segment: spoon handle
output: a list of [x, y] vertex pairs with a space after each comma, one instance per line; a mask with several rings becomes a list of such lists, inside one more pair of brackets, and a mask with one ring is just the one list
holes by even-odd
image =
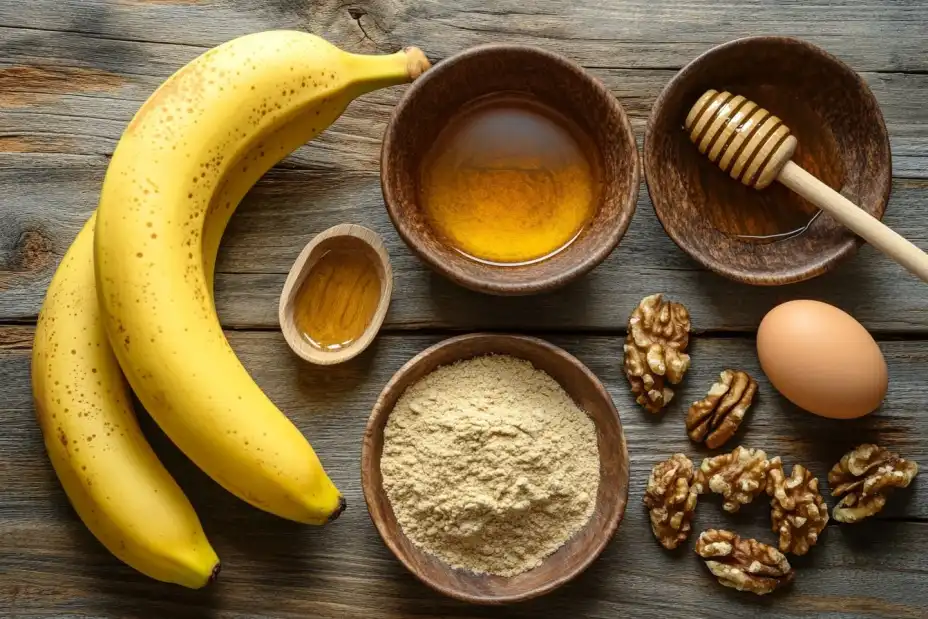
[[890, 228], [793, 162], [789, 160], [776, 177], [778, 181], [831, 215], [841, 223], [924, 281], [928, 283], [928, 255], [923, 251]]

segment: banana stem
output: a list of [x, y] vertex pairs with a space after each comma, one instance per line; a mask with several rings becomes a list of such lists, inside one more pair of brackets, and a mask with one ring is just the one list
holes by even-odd
[[354, 66], [351, 75], [353, 84], [363, 92], [368, 92], [381, 88], [411, 82], [417, 78], [431, 66], [425, 55], [419, 48], [409, 47], [397, 53], [386, 55], [371, 55], [349, 54], [349, 62]]

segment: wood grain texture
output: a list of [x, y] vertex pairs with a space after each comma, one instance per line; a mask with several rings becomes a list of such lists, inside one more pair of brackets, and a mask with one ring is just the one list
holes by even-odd
[[[192, 466], [143, 415], [141, 421], [156, 450], [187, 491], [225, 565], [217, 585], [199, 593], [153, 583], [114, 560], [89, 534], [70, 508], [44, 453], [28, 390], [32, 327], [0, 325], [0, 610], [2, 617], [184, 617], [475, 618], [739, 617], [761, 610], [772, 616], [919, 618], [928, 615], [928, 501], [922, 478], [893, 497], [877, 519], [854, 526], [829, 525], [820, 545], [799, 561], [795, 587], [763, 600], [718, 587], [689, 547], [667, 554], [652, 537], [640, 499], [652, 463], [679, 449], [696, 459], [708, 453], [688, 441], [683, 424], [685, 406], [702, 395], [723, 367], [741, 367], [760, 379], [760, 394], [735, 440], [810, 466], [820, 480], [843, 451], [863, 440], [876, 441], [926, 465], [928, 457], [924, 378], [928, 342], [883, 341], [892, 383], [884, 410], [861, 420], [839, 424], [799, 412], [774, 393], [758, 370], [751, 338], [694, 338], [694, 364], [668, 413], [656, 419], [634, 406], [621, 370], [621, 335], [630, 311], [644, 295], [659, 291], [688, 304], [697, 331], [753, 332], [767, 308], [793, 297], [817, 298], [835, 303], [884, 336], [922, 337], [928, 330], [928, 291], [900, 277], [898, 267], [866, 246], [849, 262], [813, 282], [759, 291], [729, 282], [697, 266], [666, 237], [643, 190], [626, 236], [613, 254], [590, 274], [557, 293], [522, 299], [492, 298], [462, 290], [425, 269], [399, 239], [385, 213], [377, 174], [381, 136], [402, 87], [363, 96], [320, 138], [299, 149], [256, 187], [235, 216], [220, 254], [216, 297], [225, 326], [272, 330], [228, 333], [234, 347], [262, 386], [311, 439], [350, 504], [348, 512], [328, 529], [299, 527], [264, 514], [233, 498]], [[926, 1], [918, 0], [828, 2], [754, 0], [686, 3], [669, 0], [429, 0], [28, 0], [0, 0], [0, 323], [33, 322], [54, 267], [94, 206], [109, 156], [127, 122], [150, 93], [177, 68], [211, 46], [242, 34], [270, 28], [308, 29], [353, 52], [392, 51], [413, 43], [438, 61], [472, 45], [501, 41], [539, 45], [582, 64], [621, 100], [640, 143], [652, 102], [677, 69], [714, 45], [748, 34], [797, 35], [835, 54], [863, 76], [882, 107], [892, 145], [894, 184], [885, 222], [921, 247], [928, 247], [928, 141]], [[552, 340], [580, 358], [605, 382], [621, 413], [631, 460], [629, 510], [613, 542], [578, 580], [535, 602], [498, 609], [474, 608], [435, 594], [408, 574], [383, 545], [363, 506], [358, 462], [364, 425], [379, 390], [399, 366], [441, 336], [395, 333], [399, 330], [472, 330], [484, 328], [607, 331], [617, 335], [560, 334]], [[383, 237], [394, 264], [396, 294], [382, 334], [364, 354], [336, 368], [316, 368], [297, 360], [276, 330], [279, 295], [291, 263], [314, 234], [344, 221], [367, 225]], [[759, 503], [732, 520], [708, 497], [696, 512], [695, 531], [721, 525], [771, 543], [768, 509]]]
[[[0, 327], [0, 384], [5, 385], [0, 411], [5, 426], [0, 442], [0, 616], [177, 617], [248, 617], [252, 616], [357, 618], [382, 617], [592, 617], [731, 617], [761, 610], [771, 617], [809, 615], [833, 617], [914, 618], [928, 614], [928, 592], [923, 585], [928, 569], [928, 497], [922, 477], [890, 498], [885, 510], [871, 521], [852, 526], [831, 524], [808, 556], [791, 560], [799, 570], [793, 588], [773, 597], [760, 598], [723, 589], [715, 583], [693, 551], [693, 539], [677, 552], [667, 552], [653, 539], [641, 499], [652, 464], [679, 450], [697, 461], [710, 452], [689, 442], [684, 428], [685, 405], [702, 396], [723, 365], [742, 368], [758, 379], [758, 395], [732, 445], [745, 444], [783, 457], [785, 465], [806, 464], [825, 487], [827, 470], [845, 450], [862, 440], [874, 441], [922, 464], [928, 463], [928, 424], [924, 412], [923, 366], [928, 360], [928, 343], [883, 342], [892, 381], [885, 406], [874, 415], [852, 422], [826, 420], [796, 410], [774, 393], [758, 367], [751, 339], [693, 339], [693, 366], [664, 416], [654, 417], [635, 406], [621, 371], [621, 337], [561, 336], [550, 340], [578, 357], [602, 380], [619, 409], [630, 457], [629, 504], [623, 524], [601, 557], [577, 580], [536, 602], [499, 609], [484, 609], [455, 602], [435, 594], [408, 574], [383, 545], [366, 512], [360, 486], [360, 452], [365, 423], [381, 387], [405, 361], [440, 338], [427, 336], [381, 337], [360, 357], [339, 366], [318, 369], [294, 357], [279, 333], [228, 333], [231, 343], [257, 381], [310, 439], [334, 481], [345, 494], [350, 507], [335, 524], [323, 529], [295, 525], [257, 511], [228, 494], [185, 460], [145, 415], [140, 420], [157, 453], [187, 493], [224, 565], [217, 585], [197, 593], [151, 582], [118, 563], [95, 541], [72, 512], [47, 460], [32, 410], [28, 372], [32, 327]], [[726, 527], [771, 543], [768, 505], [762, 498], [735, 517], [723, 514], [718, 497], [708, 496], [699, 501], [693, 533], [709, 527]]]
[[[928, 247], [928, 233], [917, 223], [925, 217], [927, 185], [909, 178], [928, 178], [928, 108], [920, 103], [928, 82], [920, 64], [928, 57], [928, 40], [919, 36], [922, 2], [896, 2], [878, 9], [862, 1], [811, 8], [800, 2], [750, 2], [750, 22], [728, 19], [734, 5], [719, 3], [711, 6], [634, 0], [604, 7], [586, 0], [566, 7], [552, 0], [525, 7], [518, 3], [433, 2], [420, 6], [383, 0], [352, 3], [236, 0], [188, 2], [40, 1], [0, 4], [0, 93], [0, 188], [5, 201], [0, 213], [0, 321], [33, 321], [55, 264], [95, 204], [108, 156], [133, 112], [168, 75], [210, 45], [242, 33], [268, 27], [299, 27], [311, 29], [354, 51], [373, 51], [415, 42], [438, 60], [468, 45], [504, 39], [541, 45], [582, 63], [621, 100], [640, 139], [652, 102], [675, 70], [715, 43], [758, 31], [801, 35], [833, 52], [862, 73], [881, 105], [891, 136], [896, 183], [885, 222], [921, 247]], [[380, 141], [390, 112], [404, 90], [396, 87], [360, 98], [323, 136], [297, 151], [277, 170], [257, 187], [234, 220], [220, 257], [218, 288], [223, 321], [228, 327], [276, 327], [276, 301], [290, 265], [311, 235], [345, 220], [370, 226], [384, 237], [397, 270], [397, 290], [403, 290], [386, 321], [386, 328], [520, 328], [622, 330], [628, 313], [641, 297], [656, 290], [684, 291], [699, 330], [751, 330], [776, 300], [811, 295], [836, 303], [859, 318], [868, 328], [899, 333], [928, 329], [928, 291], [903, 283], [894, 264], [866, 247], [849, 264], [807, 285], [744, 294], [744, 288], [725, 282], [695, 265], [666, 238], [643, 191], [630, 229], [612, 256], [586, 277], [561, 292], [527, 300], [493, 300], [461, 290], [424, 269], [397, 238], [384, 212], [377, 175]], [[830, 19], [848, 19], [838, 28]]]
[[[362, 489], [371, 519], [388, 548], [418, 578], [436, 590], [463, 601], [484, 604], [500, 604], [529, 600], [550, 592], [577, 577], [596, 559], [611, 540], [625, 513], [628, 500], [629, 456], [620, 420], [612, 399], [601, 382], [575, 357], [541, 339], [505, 334], [466, 334], [442, 341], [417, 354], [394, 374], [379, 394], [365, 429], [361, 457], [361, 475]], [[384, 429], [396, 403], [407, 389], [439, 367], [489, 354], [509, 355], [528, 361], [557, 381], [574, 401], [594, 422], [598, 444], [600, 477], [595, 507], [587, 523], [555, 553], [545, 558], [538, 567], [512, 577], [470, 573], [453, 569], [416, 547], [400, 528], [384, 488], [380, 464], [384, 443]]]
[[[773, 305], [792, 298], [815, 298], [836, 304], [873, 330], [911, 333], [928, 330], [928, 287], [911, 285], [898, 265], [865, 245], [852, 260], [820, 278], [794, 286], [758, 289], [731, 282], [699, 267], [665, 235], [643, 188], [629, 230], [612, 255], [585, 277], [554, 293], [524, 298], [493, 297], [464, 290], [426, 269], [399, 239], [384, 209], [379, 177], [312, 170], [275, 170], [259, 182], [233, 217], [220, 249], [216, 281], [218, 306], [224, 326], [239, 328], [278, 328], [278, 300], [290, 266], [311, 237], [331, 226], [348, 222], [368, 226], [383, 238], [394, 269], [395, 294], [384, 325], [385, 329], [450, 328], [457, 330], [499, 329], [624, 330], [630, 312], [645, 295], [663, 291], [687, 305], [697, 331], [752, 331]], [[55, 266], [96, 203], [105, 168], [97, 166], [88, 169], [83, 159], [36, 155], [9, 168], [0, 164], [0, 195], [5, 197], [0, 213], [0, 321], [34, 321]], [[928, 230], [920, 222], [928, 220], [928, 183], [917, 180], [897, 180], [884, 222], [923, 248], [928, 246]]]
[[[115, 39], [111, 36], [5, 27], [0, 13], [0, 125], [6, 144], [0, 151], [110, 155], [127, 122], [150, 94], [179, 67], [208, 49], [204, 46]], [[371, 93], [356, 100], [336, 124], [288, 159], [285, 165], [377, 173], [381, 137], [391, 112], [404, 88], [393, 88]], [[825, 47], [863, 76], [879, 102], [892, 138], [894, 172], [898, 176], [928, 178], [928, 110], [909, 94], [928, 88], [928, 75], [922, 72], [870, 71], [830, 45]], [[569, 45], [553, 47], [544, 40], [534, 42], [580, 63], [619, 97], [640, 140], [652, 103], [671, 77], [698, 54], [707, 51], [713, 44], [700, 45], [674, 65], [633, 67], [617, 62], [605, 62], [617, 57], [613, 54], [597, 63], [583, 62]], [[316, 30], [352, 51], [380, 52], [345, 34]], [[456, 45], [454, 36], [440, 45], [450, 53], [464, 49], [469, 44]], [[485, 37], [477, 42], [509, 41], [503, 34]], [[422, 47], [434, 59], [444, 58], [437, 49]], [[420, 41], [411, 39], [398, 42], [396, 48]], [[720, 35], [719, 43], [735, 37]], [[25, 69], [29, 80], [20, 79]]]
[[917, 72], [928, 68], [923, 32], [924, 4], [921, 0], [901, 0], [877, 5], [867, 0], [811, 5], [801, 0], [787, 0], [775, 3], [764, 0], [680, 3], [675, 1], [628, 0], [606, 3], [596, 0], [537, 0], [529, 5], [521, 0], [435, 0], [428, 2], [407, 2], [395, 0], [314, 0], [32, 0], [27, 3], [6, 2], [0, 8], [0, 23], [11, 27], [51, 29], [87, 34], [102, 34], [114, 39], [164, 42], [183, 45], [212, 46], [239, 35], [261, 29], [292, 28], [311, 30], [351, 45], [373, 49], [395, 48], [410, 44], [418, 45], [439, 59], [463, 48], [503, 37], [515, 43], [537, 44], [571, 56], [584, 65], [602, 66], [679, 68], [701, 51], [732, 38], [759, 33], [799, 35], [832, 50], [862, 70]]

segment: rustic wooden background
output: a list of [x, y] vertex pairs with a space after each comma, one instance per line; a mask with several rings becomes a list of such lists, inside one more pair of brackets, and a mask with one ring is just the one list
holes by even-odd
[[[793, 34], [825, 47], [861, 73], [882, 105], [892, 140], [895, 185], [885, 221], [924, 248], [928, 239], [928, 2], [915, 0], [782, 1], [558, 0], [0, 0], [0, 616], [5, 617], [479, 617], [738, 617], [761, 611], [772, 617], [928, 617], [928, 492], [923, 479], [896, 495], [878, 517], [854, 527], [832, 523], [811, 555], [793, 561], [799, 573], [792, 589], [762, 599], [715, 585], [691, 547], [668, 554], [652, 538], [640, 500], [650, 466], [676, 450], [702, 458], [684, 435], [681, 404], [701, 396], [721, 368], [741, 367], [759, 376], [752, 335], [761, 316], [779, 300], [804, 297], [824, 299], [852, 313], [880, 339], [892, 380], [883, 410], [858, 422], [818, 420], [790, 406], [764, 381], [739, 441], [809, 466], [821, 479], [843, 451], [864, 440], [878, 442], [928, 467], [928, 288], [867, 246], [834, 273], [804, 284], [764, 290], [731, 283], [697, 267], [663, 234], [643, 188], [635, 218], [619, 249], [587, 278], [555, 294], [525, 299], [496, 299], [461, 290], [424, 269], [397, 238], [382, 205], [377, 166], [381, 133], [402, 87], [365, 96], [319, 139], [301, 149], [259, 183], [234, 217], [220, 256], [216, 299], [231, 342], [259, 383], [309, 437], [351, 506], [342, 518], [325, 529], [302, 527], [268, 516], [231, 497], [191, 466], [144, 416], [144, 429], [197, 508], [224, 567], [216, 585], [197, 592], [149, 581], [113, 559], [77, 520], [48, 463], [34, 419], [29, 384], [32, 325], [55, 266], [94, 206], [109, 156], [132, 113], [171, 72], [208, 48], [238, 35], [270, 28], [298, 28], [321, 34], [348, 50], [373, 53], [419, 44], [434, 61], [477, 43], [507, 41], [534, 44], [566, 54], [609, 85], [628, 111], [640, 139], [650, 106], [665, 82], [688, 61], [715, 44], [748, 34]], [[440, 597], [411, 577], [383, 546], [366, 513], [359, 482], [360, 438], [367, 415], [382, 385], [411, 355], [452, 333], [486, 329], [537, 333], [579, 356], [604, 381], [620, 409], [632, 460], [630, 504], [624, 523], [603, 556], [577, 581], [538, 601], [506, 608], [480, 609]], [[289, 353], [276, 322], [277, 298], [290, 264], [313, 234], [340, 222], [362, 223], [384, 235], [397, 277], [394, 298], [384, 330], [370, 352], [343, 367], [312, 368]], [[627, 315], [642, 296], [659, 290], [687, 303], [699, 334], [692, 345], [693, 367], [674, 407], [660, 420], [633, 406], [621, 369], [621, 347]], [[695, 530], [721, 525], [772, 542], [765, 500], [735, 518], [723, 515], [717, 500], [701, 502]]]

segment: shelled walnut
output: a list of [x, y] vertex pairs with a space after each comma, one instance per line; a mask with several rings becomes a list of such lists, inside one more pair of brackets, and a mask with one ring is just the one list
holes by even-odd
[[688, 312], [682, 304], [662, 301], [662, 294], [655, 294], [644, 298], [630, 316], [628, 324], [628, 333], [624, 347], [624, 369], [637, 403], [653, 413], [657, 413], [671, 401], [674, 392], [666, 384], [679, 384], [690, 363], [690, 358], [685, 352], [688, 346], [689, 334], [691, 324]]
[[711, 491], [722, 495], [724, 499], [723, 510], [732, 513], [739, 511], [741, 505], [749, 503], [766, 489], [769, 463], [763, 450], [750, 449], [740, 446], [730, 453], [704, 459], [695, 477], [694, 487], [699, 494]]
[[706, 560], [706, 565], [722, 585], [742, 591], [749, 591], [759, 595], [767, 594], [792, 582], [795, 574], [786, 557], [777, 549], [753, 539], [743, 539], [731, 531], [710, 529], [701, 533], [696, 545], [696, 553]]
[[832, 488], [832, 496], [843, 496], [832, 512], [836, 521], [846, 523], [855, 523], [877, 513], [884, 507], [888, 492], [897, 487], [903, 488], [909, 485], [918, 472], [918, 464], [904, 459], [875, 444], [862, 444], [846, 454], [841, 459], [830, 471], [828, 477], [829, 483]]
[[779, 550], [797, 555], [805, 555], [817, 541], [819, 534], [823, 531], [829, 519], [827, 507], [819, 491], [817, 479], [804, 467], [798, 464], [794, 465], [790, 476], [786, 477], [780, 457], [770, 460], [766, 493], [771, 496], [771, 508], [772, 530], [779, 534]]
[[705, 398], [692, 404], [689, 409], [686, 419], [686, 426], [690, 439], [696, 442], [704, 442], [711, 450], [720, 447], [732, 437], [738, 429], [752, 401], [757, 389], [757, 382], [745, 372], [736, 370], [724, 370], [720, 375], [719, 381], [713, 384]]
[[667, 460], [660, 462], [653, 467], [643, 501], [649, 510], [652, 531], [660, 543], [667, 549], [673, 549], [686, 540], [691, 530], [691, 521], [695, 511], [698, 495], [691, 485], [694, 478], [694, 465], [683, 453], [676, 453]]

